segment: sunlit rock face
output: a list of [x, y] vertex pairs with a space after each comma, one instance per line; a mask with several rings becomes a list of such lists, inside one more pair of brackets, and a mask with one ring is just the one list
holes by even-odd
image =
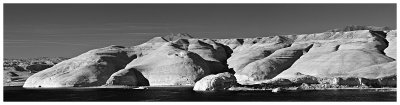
[[350, 75], [349, 73], [356, 70], [367, 66], [371, 66], [377, 64], [387, 63], [393, 61], [395, 61], [391, 58], [375, 52], [371, 52], [362, 50], [343, 50], [341, 51], [337, 51], [327, 54], [321, 55], [320, 57], [306, 61], [294, 65], [288, 69], [277, 76], [278, 77], [284, 77], [288, 75], [286, 74], [292, 74], [296, 72], [299, 72], [303, 74], [315, 76], [320, 77], [344, 76]]
[[352, 71], [348, 73], [350, 77], [361, 77], [371, 79], [375, 79], [387, 77], [391, 76], [396, 74], [397, 70], [396, 69], [397, 62], [395, 61], [391, 61], [393, 62], [378, 64], [370, 66], [363, 67], [359, 69]]
[[[299, 73], [312, 76], [319, 77], [351, 76], [357, 72], [364, 71], [358, 69], [379, 64], [385, 64], [396, 60], [388, 56], [390, 51], [386, 48], [396, 45], [390, 43], [387, 39], [395, 33], [397, 31], [388, 31], [387, 28], [349, 26], [349, 27], [321, 33], [294, 35], [285, 35], [269, 37], [255, 38], [246, 38], [241, 41], [238, 39], [219, 39], [216, 41], [231, 47], [233, 51], [231, 56], [227, 61], [228, 67], [234, 70], [236, 73], [235, 75], [239, 83], [247, 83], [245, 81], [251, 82], [268, 80], [274, 78], [296, 78], [294, 74]], [[384, 66], [388, 74], [393, 75], [392, 71], [397, 68], [394, 66]], [[300, 48], [293, 48], [296, 46], [307, 46]], [[375, 69], [380, 67], [372, 67], [369, 69]], [[280, 58], [291, 58], [284, 60]], [[358, 77], [369, 77], [367, 75]], [[363, 29], [372, 29], [370, 30], [361, 30]], [[371, 72], [376, 70], [368, 70]]]
[[76, 57], [61, 62], [52, 67], [45, 70], [39, 72], [33, 75], [27, 79], [23, 87], [81, 87], [100, 86], [106, 83], [107, 79], [115, 72], [123, 68], [130, 62], [132, 58], [128, 57], [126, 52], [123, 51], [123, 47], [117, 46], [110, 46], [108, 47], [91, 50]]
[[193, 90], [198, 91], [215, 91], [226, 90], [231, 87], [236, 85], [237, 84], [236, 79], [234, 75], [227, 72], [223, 72], [225, 73], [221, 73], [213, 75], [209, 75], [196, 82], [196, 84], [194, 86]]
[[247, 65], [240, 71], [236, 72], [235, 76], [238, 78], [238, 81], [255, 81], [268, 79], [272, 79], [283, 71], [287, 69], [299, 58], [305, 53], [303, 52], [309, 51], [307, 50], [313, 46], [310, 44], [308, 45], [299, 45], [280, 49], [276, 51], [270, 55], [262, 59], [252, 62]]
[[367, 30], [358, 30], [360, 31], [338, 32], [333, 32], [310, 35], [298, 35], [296, 39], [294, 44], [299, 43], [314, 43], [314, 46], [305, 54], [298, 59], [291, 67], [280, 74], [276, 78], [283, 78], [290, 77], [293, 73], [299, 72], [303, 74], [321, 77], [344, 76], [348, 76], [350, 72], [354, 71], [361, 68], [378, 64], [387, 63], [394, 61], [395, 60], [383, 54], [383, 50], [388, 46], [388, 42], [385, 39], [385, 34]]
[[107, 81], [105, 85], [103, 86], [149, 86], [149, 81], [144, 77], [142, 73], [133, 68], [131, 69], [124, 69], [120, 70], [117, 72], [113, 73]]
[[[356, 26], [350, 26], [342, 29], [337, 29], [325, 32], [312, 34], [288, 35], [271, 36], [255, 38], [221, 39], [208, 39], [194, 38], [187, 34], [170, 35], [162, 37], [155, 37], [142, 44], [125, 48], [120, 46], [113, 46], [92, 50], [71, 59], [61, 62], [54, 66], [45, 70], [39, 72], [30, 77], [24, 85], [24, 87], [71, 87], [108, 86], [118, 85], [129, 86], [184, 85], [194, 85], [205, 76], [207, 81], [230, 75], [234, 75], [235, 81], [241, 84], [251, 84], [270, 83], [276, 85], [289, 85], [307, 83], [311, 84], [324, 82], [322, 78], [327, 78], [328, 83], [334, 83], [334, 78], [341, 78], [344, 80], [337, 80], [345, 84], [364, 84], [384, 86], [395, 86], [396, 64], [396, 30], [369, 26], [362, 27]], [[208, 83], [202, 82], [205, 83], [200, 90], [211, 89], [213, 86]], [[358, 78], [357, 83], [350, 79], [348, 80], [343, 78]], [[229, 75], [225, 75], [224, 72], [229, 72]]]
[[178, 47], [173, 43], [166, 43], [154, 51], [142, 57], [135, 59], [126, 66], [124, 70], [129, 69], [135, 69], [143, 74], [143, 75], [149, 82], [150, 86], [155, 85], [192, 85], [198, 80], [205, 76], [210, 74], [210, 69], [206, 60], [205, 60], [200, 56], [198, 54], [183, 50]]
[[397, 55], [397, 50], [396, 52], [397, 48], [396, 46], [397, 44], [397, 31], [395, 30], [391, 30], [391, 31], [387, 33], [386, 39], [389, 43], [389, 46], [383, 51], [387, 54], [386, 55], [394, 59], [396, 59]]
[[140, 47], [147, 46], [151, 46], [150, 49], [145, 50], [141, 50], [142, 55], [127, 65], [125, 69], [135, 69], [142, 73], [146, 79], [148, 79], [150, 85], [192, 85], [198, 80], [205, 76], [210, 74], [214, 74], [228, 71], [228, 68], [225, 62], [228, 57], [229, 53], [226, 52], [225, 46], [214, 41], [209, 39], [197, 39], [177, 38], [175, 37], [169, 40], [162, 37], [157, 37], [152, 39], [144, 44], [139, 45]]
[[172, 43], [171, 47], [172, 46], [176, 48], [176, 49], [180, 49], [186, 51], [197, 54], [198, 55], [205, 60], [210, 67], [211, 68], [210, 72], [214, 74], [228, 71], [228, 68], [226, 64], [226, 60], [228, 59], [228, 55], [230, 55], [229, 51], [226, 51], [229, 47], [222, 44], [216, 42], [210, 39], [202, 39], [192, 38], [191, 36], [184, 34], [179, 34], [175, 36], [156, 37], [148, 41], [147, 42], [137, 46], [131, 47], [131, 55], [136, 55], [134, 56], [141, 57], [147, 55], [153, 52], [165, 44], [170, 43]]
[[233, 69], [236, 72], [241, 72], [243, 69], [245, 67], [252, 62], [263, 59], [264, 58], [268, 56], [277, 50], [280, 49], [290, 46], [290, 44], [289, 40], [279, 36], [272, 36], [274, 37], [254, 38], [248, 38], [244, 39], [243, 45], [239, 46], [236, 47], [233, 51], [230, 58], [228, 59], [227, 60], [228, 67]]

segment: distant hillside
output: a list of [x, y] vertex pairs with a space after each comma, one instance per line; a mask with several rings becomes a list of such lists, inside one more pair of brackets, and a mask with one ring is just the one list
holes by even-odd
[[380, 31], [386, 31], [393, 30], [388, 27], [384, 27], [370, 26], [353, 25], [351, 25], [349, 26], [347, 26], [343, 28], [339, 28], [326, 31], [329, 32], [343, 32], [352, 31], [361, 30], [365, 30]]

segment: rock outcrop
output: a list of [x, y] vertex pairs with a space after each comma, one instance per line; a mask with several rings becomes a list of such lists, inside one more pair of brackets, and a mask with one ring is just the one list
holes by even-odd
[[207, 61], [207, 62], [210, 67], [210, 73], [214, 74], [228, 71], [228, 68], [226, 64], [225, 63], [227, 59], [228, 56], [227, 53], [222, 45], [217, 43], [216, 42], [209, 39], [189, 39], [187, 44], [180, 44], [181, 47], [185, 48], [189, 51], [197, 54]]
[[235, 76], [238, 78], [238, 81], [256, 81], [260, 80], [271, 79], [282, 72], [283, 71], [287, 69], [299, 58], [303, 55], [303, 53], [307, 52], [309, 48], [313, 47], [310, 43], [309, 45], [299, 45], [291, 47], [283, 48], [276, 51], [270, 55], [269, 56], [246, 65], [241, 71], [236, 72]]
[[393, 31], [388, 32], [386, 38], [386, 39], [389, 43], [389, 45], [384, 51], [386, 55], [392, 58], [397, 59], [397, 46], [396, 48], [397, 44], [397, 31], [395, 30], [391, 30]]
[[116, 72], [110, 76], [110, 77], [107, 81], [105, 85], [106, 86], [140, 86], [148, 86], [150, 85], [148, 80], [144, 77], [142, 73], [133, 68], [129, 69], [123, 69]]
[[313, 76], [301, 74], [302, 73], [297, 73], [293, 75], [296, 75], [291, 78], [288, 78], [288, 80], [290, 80], [293, 84], [297, 85], [305, 83], [308, 84], [316, 84], [320, 83], [320, 82], [319, 78]]
[[317, 58], [306, 61], [299, 63], [296, 65], [294, 65], [277, 76], [276, 78], [280, 78], [299, 72], [303, 74], [315, 76], [320, 77], [329, 77], [342, 76], [346, 76], [351, 75], [348, 73], [367, 66], [371, 66], [377, 64], [387, 63], [393, 61], [395, 61], [391, 58], [375, 52], [373, 52], [362, 50], [341, 50], [343, 51], [338, 51], [327, 54], [325, 54]]
[[382, 34], [367, 30], [362, 30], [358, 31], [342, 32], [331, 33], [327, 33], [319, 34], [308, 36], [300, 35], [296, 37], [295, 43], [314, 43], [314, 45], [306, 54], [302, 56], [288, 69], [283, 72], [274, 78], [288, 78], [293, 74], [299, 72], [303, 74], [320, 77], [325, 77], [346, 76], [351, 75], [349, 73], [358, 69], [369, 66], [386, 63], [394, 61], [395, 60], [391, 58], [386, 56], [382, 53], [387, 46], [387, 42], [384, 38]]
[[209, 75], [196, 82], [196, 84], [194, 86], [193, 90], [198, 91], [213, 91], [226, 90], [231, 87], [236, 85], [237, 84], [235, 76], [232, 76], [234, 75], [227, 72], [223, 72], [225, 73], [221, 73], [213, 75]]
[[[41, 71], [40, 70], [46, 68], [41, 66], [28, 67], [34, 71], [40, 71], [29, 78], [24, 85], [24, 87], [76, 87], [121, 85], [128, 86], [181, 85], [193, 85], [199, 83], [197, 90], [222, 90], [226, 88], [225, 85], [219, 85], [225, 81], [229, 81], [229, 83], [252, 84], [267, 84], [277, 86], [312, 84], [352, 85], [383, 86], [396, 86], [396, 30], [391, 30], [386, 27], [360, 26], [349, 26], [342, 29], [336, 29], [321, 33], [294, 35], [284, 35], [255, 38], [221, 39], [206, 39], [194, 38], [187, 34], [172, 35], [161, 37], [156, 37], [142, 44], [126, 48], [118, 46], [113, 46], [92, 50], [76, 57], [59, 63], [54, 66]], [[9, 67], [16, 67], [16, 64], [10, 62]], [[230, 72], [230, 74], [222, 72]], [[235, 77], [235, 81], [231, 80]]]
[[207, 75], [219, 73], [228, 71], [228, 68], [225, 62], [228, 57], [228, 54], [225, 49], [223, 45], [209, 39], [187, 39], [192, 37], [184, 35], [186, 37], [182, 38], [174, 37], [170, 36], [166, 39], [163, 37], [156, 37], [145, 43], [137, 46], [133, 50], [138, 58], [132, 61], [125, 69], [135, 69], [143, 73], [144, 77], [149, 80], [150, 85], [193, 85], [195, 81], [196, 81]]
[[145, 78], [148, 79], [150, 85], [192, 85], [203, 77], [210, 74], [210, 69], [206, 60], [205, 60], [200, 56], [198, 54], [181, 49], [173, 43], [165, 43], [164, 45], [154, 51], [153, 51], [146, 55], [133, 60], [125, 67], [124, 71], [134, 69], [142, 73]]
[[[256, 81], [262, 81], [274, 78], [297, 78], [299, 77], [292, 74], [300, 73], [309, 76], [321, 78], [341, 76], [348, 77], [355, 76], [358, 72], [362, 73], [362, 71], [367, 73], [367, 71], [357, 69], [372, 66], [369, 71], [371, 73], [380, 67], [379, 64], [386, 65], [393, 65], [395, 63], [385, 64], [396, 60], [387, 56], [390, 52], [388, 48], [394, 48], [395, 44], [391, 44], [390, 37], [395, 37], [395, 31], [389, 31], [389, 28], [382, 27], [384, 28], [368, 26], [363, 27], [359, 26], [350, 26], [343, 29], [338, 29], [322, 33], [295, 35], [284, 35], [271, 37], [236, 39], [220, 39], [215, 41], [230, 47], [233, 51], [232, 55], [227, 61], [228, 67], [232, 69], [237, 73], [235, 75], [238, 80], [237, 82], [247, 84], [242, 81], [247, 81], [250, 83], [261, 83]], [[395, 66], [384, 66], [389, 75], [393, 75], [396, 68]], [[367, 78], [369, 76], [360, 76], [358, 77]], [[297, 48], [294, 46], [304, 46]], [[291, 58], [289, 59], [280, 59], [282, 58]], [[296, 49], [291, 51], [290, 49]]]
[[123, 48], [118, 46], [110, 46], [105, 48], [95, 49], [87, 52], [78, 56], [65, 61], [59, 63], [52, 67], [45, 70], [39, 72], [29, 77], [26, 81], [23, 87], [28, 87], [32, 88], [37, 87], [79, 87], [100, 86], [106, 83], [107, 79], [115, 72], [125, 67], [131, 60], [127, 55], [126, 51], [122, 51]]
[[351, 77], [347, 78], [334, 78], [333, 83], [330, 84], [342, 85], [355, 86], [363, 85], [362, 84], [360, 78], [356, 78]]
[[280, 49], [290, 46], [290, 42], [287, 39], [280, 36], [271, 36], [273, 37], [255, 38], [250, 38], [244, 39], [243, 45], [239, 46], [236, 47], [233, 51], [230, 58], [227, 61], [228, 66], [234, 70], [236, 72], [241, 72], [245, 66], [246, 67], [249, 64], [255, 61], [260, 60], [270, 55], [277, 50]]
[[141, 57], [149, 54], [164, 45], [168, 43], [172, 43], [172, 47], [173, 46], [177, 49], [179, 49], [191, 52], [196, 54], [200, 56], [207, 61], [207, 64], [213, 69], [209, 70], [214, 74], [228, 71], [228, 68], [226, 62], [227, 59], [230, 54], [227, 50], [226, 52], [225, 46], [212, 40], [208, 39], [188, 39], [186, 38], [191, 38], [191, 36], [178, 34], [179, 37], [179, 35], [183, 37], [184, 38], [180, 38], [175, 36], [171, 36], [170, 35], [168, 40], [163, 37], [156, 37], [148, 41], [147, 42], [137, 46], [131, 47], [131, 51], [130, 55], [135, 55], [133, 56]]

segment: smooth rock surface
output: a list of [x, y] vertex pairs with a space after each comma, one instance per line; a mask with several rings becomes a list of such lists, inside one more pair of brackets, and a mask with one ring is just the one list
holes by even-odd
[[361, 68], [351, 72], [349, 72], [349, 76], [352, 77], [359, 77], [373, 79], [381, 78], [390, 76], [395, 75], [396, 75], [397, 69], [397, 62], [395, 61], [391, 61], [393, 62], [378, 64]]
[[295, 73], [299, 72], [303, 74], [319, 77], [329, 77], [342, 76], [346, 76], [350, 75], [349, 73], [356, 70], [361, 68], [378, 64], [386, 63], [394, 61], [395, 60], [382, 54], [380, 54], [376, 52], [367, 51], [363, 50], [340, 50], [342, 51], [338, 51], [322, 55], [320, 57], [306, 61], [304, 61], [296, 65], [294, 65], [277, 76], [274, 78], [280, 78], [290, 76]]
[[244, 40], [244, 44], [234, 49], [232, 54], [230, 58], [227, 61], [228, 67], [233, 69], [236, 72], [241, 72], [244, 67], [253, 62], [264, 58], [268, 56], [277, 50], [290, 46], [290, 41], [287, 40], [287, 39], [280, 36], [274, 36], [272, 37], [257, 38], [249, 39], [251, 38], [245, 39]]
[[117, 72], [113, 73], [107, 81], [105, 85], [106, 86], [114, 86], [118, 85], [127, 86], [149, 86], [149, 81], [144, 77], [142, 73], [133, 68], [129, 69], [124, 69], [120, 70]]
[[312, 45], [299, 45], [290, 47], [287, 48], [283, 48], [276, 51], [267, 57], [253, 62], [244, 67], [241, 71], [236, 72], [235, 76], [236, 75], [241, 75], [236, 77], [238, 77], [238, 81], [257, 81], [274, 78], [274, 77], [290, 67], [295, 61], [312, 47]]
[[207, 61], [200, 56], [195, 53], [190, 52], [176, 47], [174, 43], [166, 43], [166, 44], [144, 56], [135, 59], [126, 66], [124, 70], [129, 69], [135, 69], [142, 73], [145, 78], [148, 79], [150, 86], [159, 85], [192, 85], [198, 80], [205, 76], [210, 74], [210, 69], [209, 69]]
[[386, 39], [389, 43], [389, 45], [384, 51], [386, 55], [392, 58], [397, 59], [397, 31], [395, 30], [391, 30], [391, 31], [387, 33]]
[[29, 77], [26, 81], [23, 87], [37, 88], [38, 87], [79, 87], [100, 86], [106, 83], [107, 79], [115, 72], [125, 67], [125, 65], [132, 59], [128, 57], [126, 52], [122, 51], [123, 48], [119, 46], [110, 46], [108, 47], [91, 50], [85, 53], [71, 59], [63, 61], [52, 67], [45, 70], [39, 72]]
[[196, 84], [194, 86], [193, 90], [198, 91], [211, 91], [226, 90], [231, 87], [236, 85], [237, 84], [236, 79], [234, 75], [227, 72], [223, 72], [225, 73], [221, 73], [213, 75], [209, 75], [196, 82]]

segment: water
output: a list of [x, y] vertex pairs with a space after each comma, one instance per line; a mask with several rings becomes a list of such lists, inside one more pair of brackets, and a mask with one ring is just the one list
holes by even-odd
[[191, 89], [194, 87], [151, 87], [147, 90], [127, 89], [117, 88], [119, 89], [103, 88], [87, 88], [73, 89], [69, 88], [61, 89], [25, 89], [21, 87], [4, 87], [4, 101], [396, 101], [396, 92], [394, 91], [361, 90], [357, 89], [349, 90], [319, 90], [294, 92], [274, 93], [267, 91], [235, 91], [213, 92], [196, 92]]

